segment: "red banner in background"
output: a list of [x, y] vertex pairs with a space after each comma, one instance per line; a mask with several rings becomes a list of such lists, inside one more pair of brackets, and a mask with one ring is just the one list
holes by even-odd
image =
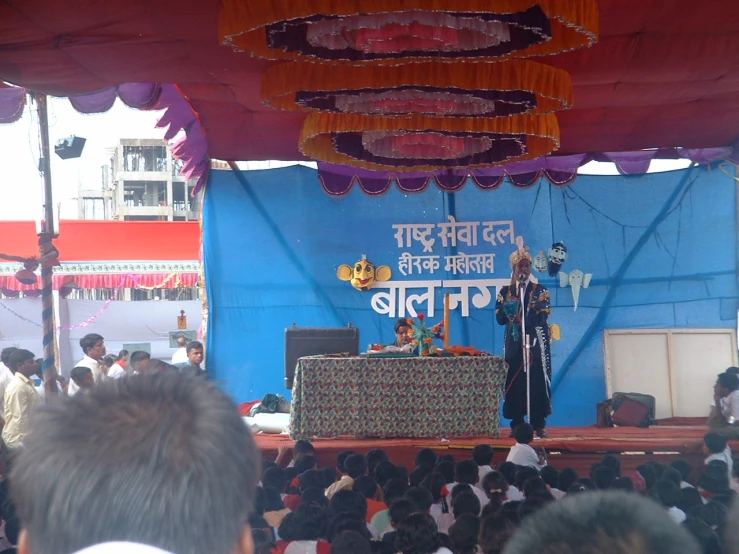
[[[98, 221], [84, 221], [66, 220], [60, 222], [60, 236], [53, 242], [60, 252], [60, 262], [173, 261], [199, 261], [200, 231], [200, 222]], [[35, 221], [0, 221], [0, 252], [17, 256], [30, 257], [38, 256], [38, 240]]]

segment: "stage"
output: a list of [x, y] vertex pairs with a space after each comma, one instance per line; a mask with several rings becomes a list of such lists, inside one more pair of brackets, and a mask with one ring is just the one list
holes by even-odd
[[[571, 467], [586, 476], [591, 465], [600, 460], [605, 453], [619, 454], [623, 469], [628, 472], [648, 460], [657, 460], [668, 463], [677, 458], [685, 458], [694, 467], [700, 467], [704, 457], [702, 452], [703, 436], [709, 431], [702, 418], [661, 420], [660, 424], [646, 429], [629, 427], [613, 428], [584, 427], [578, 428], [549, 428], [549, 439], [537, 440], [531, 446], [544, 448], [549, 454], [550, 463], [559, 469]], [[412, 467], [415, 454], [420, 448], [432, 448], [439, 454], [451, 454], [458, 460], [470, 458], [472, 449], [476, 444], [487, 443], [496, 448], [495, 463], [503, 462], [515, 440], [507, 437], [508, 429], [502, 429], [503, 438], [497, 439], [478, 437], [454, 439], [355, 439], [350, 437], [333, 439], [316, 439], [312, 442], [316, 449], [319, 466], [334, 465], [337, 454], [347, 449], [363, 454], [374, 448], [386, 450], [392, 462]], [[295, 443], [286, 435], [273, 435], [259, 434], [254, 437], [265, 459], [274, 459], [280, 446], [290, 447]], [[739, 446], [739, 442], [732, 444], [732, 449], [737, 450]]]

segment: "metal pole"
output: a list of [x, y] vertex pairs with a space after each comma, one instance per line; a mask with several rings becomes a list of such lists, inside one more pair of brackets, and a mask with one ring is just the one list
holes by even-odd
[[[44, 183], [44, 225], [39, 240], [40, 257], [42, 258], [53, 248], [52, 241], [54, 237], [54, 209], [52, 193], [52, 185], [50, 165], [50, 150], [48, 116], [48, 98], [45, 94], [33, 93], [37, 104], [38, 111], [41, 151], [40, 169], [43, 173]], [[55, 393], [57, 389], [57, 363], [55, 353], [55, 326], [53, 290], [53, 269], [51, 265], [42, 263], [41, 270], [42, 290], [43, 356], [42, 370], [46, 391]]]
[[526, 377], [526, 413], [529, 423], [531, 423], [530, 404], [530, 370], [529, 347], [529, 343], [525, 321], [526, 315], [525, 298], [526, 286], [521, 280], [518, 283], [521, 305], [522, 348], [524, 366], [524, 370]]

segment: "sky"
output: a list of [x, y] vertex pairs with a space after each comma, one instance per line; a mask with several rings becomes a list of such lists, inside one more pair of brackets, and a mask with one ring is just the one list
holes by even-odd
[[[110, 156], [106, 150], [115, 147], [120, 139], [163, 138], [165, 130], [155, 127], [162, 111], [141, 111], [130, 108], [118, 100], [110, 111], [102, 114], [82, 114], [76, 111], [66, 98], [51, 98], [49, 104], [49, 127], [51, 150], [53, 201], [58, 207], [62, 219], [77, 219], [79, 190], [100, 190], [102, 183], [102, 166], [108, 163]], [[21, 119], [14, 124], [0, 125], [0, 160], [3, 170], [0, 187], [3, 200], [0, 204], [0, 220], [36, 220], [43, 216], [43, 179], [38, 171], [39, 145], [38, 123], [35, 105], [28, 104]], [[52, 152], [55, 141], [72, 135], [83, 137], [87, 140], [82, 156], [77, 159], [62, 160]], [[581, 174], [618, 174], [614, 165], [593, 162], [580, 169]], [[687, 167], [688, 161], [654, 161], [649, 172], [677, 169]], [[241, 169], [267, 169], [288, 165], [292, 162], [265, 161], [240, 163]]]

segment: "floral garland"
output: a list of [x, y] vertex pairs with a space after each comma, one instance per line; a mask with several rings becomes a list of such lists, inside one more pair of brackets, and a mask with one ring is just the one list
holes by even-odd
[[439, 323], [429, 328], [425, 323], [425, 315], [421, 313], [417, 315], [418, 321], [411, 318], [407, 320], [410, 329], [407, 334], [411, 339], [411, 345], [418, 350], [419, 356], [426, 356], [435, 354], [440, 350], [433, 343], [434, 339], [444, 340], [444, 322]]

